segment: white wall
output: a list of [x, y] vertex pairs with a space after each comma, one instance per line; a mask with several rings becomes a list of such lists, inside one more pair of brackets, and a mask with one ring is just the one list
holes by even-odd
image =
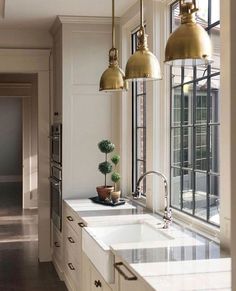
[[13, 29], [0, 29], [0, 48], [51, 48], [52, 46], [52, 38], [49, 32], [45, 30], [41, 30]]

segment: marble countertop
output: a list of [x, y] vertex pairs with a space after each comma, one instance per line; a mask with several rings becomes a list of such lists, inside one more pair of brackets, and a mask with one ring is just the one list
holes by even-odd
[[[231, 290], [231, 261], [228, 254], [221, 251], [219, 244], [196, 232], [174, 223], [166, 232], [175, 239], [166, 242], [150, 243], [143, 242], [142, 244], [134, 244], [111, 245], [112, 252], [138, 276], [143, 278], [148, 285], [154, 290], [162, 291], [199, 290], [223, 290], [227, 291]], [[122, 220], [127, 222], [127, 215], [132, 215], [138, 218], [140, 214], [146, 214], [147, 219], [151, 219], [152, 212], [143, 207], [135, 205], [132, 201], [121, 206], [112, 207], [95, 204], [90, 199], [82, 199], [80, 200], [66, 200], [66, 203], [83, 219], [85, 224], [90, 226], [97, 225], [106, 225], [108, 220], [110, 224], [122, 224]], [[157, 215], [153, 218], [161, 221], [161, 217]]]

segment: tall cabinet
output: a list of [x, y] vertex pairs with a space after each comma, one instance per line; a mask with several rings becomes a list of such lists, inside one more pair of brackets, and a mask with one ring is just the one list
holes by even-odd
[[[119, 97], [109, 93], [99, 92], [99, 81], [101, 75], [108, 65], [108, 53], [111, 46], [111, 19], [99, 17], [73, 17], [63, 16], [57, 18], [51, 29], [51, 33], [53, 37], [53, 72], [52, 77], [53, 91], [51, 103], [52, 121], [54, 123], [62, 122], [62, 199], [87, 198], [95, 195], [97, 185], [103, 185], [103, 177], [97, 170], [99, 163], [104, 159], [97, 147], [98, 142], [103, 139], [111, 139], [116, 145], [119, 153]], [[64, 228], [60, 234], [55, 230], [55, 226], [52, 223], [52, 257], [57, 270], [61, 277], [65, 279], [67, 273], [75, 271], [67, 268], [72, 266], [67, 264], [68, 255], [65, 250], [67, 241], [66, 237], [70, 237]], [[58, 259], [60, 254], [62, 260]], [[65, 212], [61, 214], [65, 217]], [[66, 218], [62, 217], [62, 221]]]

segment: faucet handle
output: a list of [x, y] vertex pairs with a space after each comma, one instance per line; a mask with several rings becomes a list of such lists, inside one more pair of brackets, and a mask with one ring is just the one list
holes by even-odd
[[133, 198], [136, 199], [140, 198], [141, 196], [141, 191], [140, 187], [136, 187], [135, 191], [136, 192], [132, 193]]
[[164, 224], [163, 228], [166, 228], [164, 229], [168, 228], [172, 221], [172, 209], [170, 208], [165, 207], [163, 218], [164, 222]]

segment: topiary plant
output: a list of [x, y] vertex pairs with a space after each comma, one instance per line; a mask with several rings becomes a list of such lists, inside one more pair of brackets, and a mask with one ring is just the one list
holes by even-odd
[[107, 161], [107, 157], [108, 153], [111, 153], [115, 148], [115, 146], [111, 141], [107, 140], [103, 140], [98, 143], [98, 147], [102, 153], [105, 153], [105, 161], [99, 164], [98, 168], [101, 173], [105, 176], [105, 188], [107, 185], [107, 179], [106, 181], [107, 174], [108, 174], [112, 172], [112, 165], [111, 163]]
[[121, 179], [120, 172], [119, 174], [116, 170], [116, 168], [120, 160], [120, 156], [116, 154], [112, 156], [111, 160], [115, 166], [115, 171], [112, 173], [111, 178], [112, 182], [113, 180], [114, 186], [114, 191], [117, 191], [117, 184], [120, 180]]

